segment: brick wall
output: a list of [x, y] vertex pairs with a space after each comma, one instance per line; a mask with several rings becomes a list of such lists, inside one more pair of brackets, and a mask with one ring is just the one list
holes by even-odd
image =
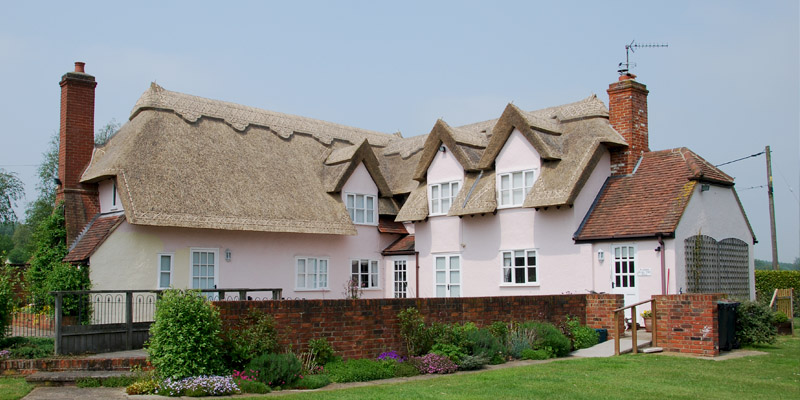
[[656, 302], [657, 313], [658, 345], [666, 351], [692, 354], [706, 356], [715, 356], [719, 354], [719, 334], [717, 301], [726, 298], [726, 294], [684, 294], [682, 295], [661, 295], [653, 296]]
[[645, 85], [633, 80], [636, 76], [630, 75], [623, 75], [618, 82], [609, 85], [607, 92], [609, 96], [609, 122], [616, 131], [621, 134], [628, 144], [626, 148], [615, 149], [611, 151], [611, 162], [612, 175], [622, 175], [631, 174], [643, 152], [649, 152], [648, 116], [647, 99], [648, 91]]
[[[587, 305], [586, 312], [586, 323], [589, 327], [608, 329], [608, 339], [613, 339], [614, 335], [613, 314], [613, 310], [620, 308], [624, 306], [624, 299], [623, 295], [591, 294], [586, 296]], [[624, 331], [623, 321], [620, 319], [620, 332]]]
[[606, 309], [622, 303], [622, 295], [557, 295], [553, 296], [525, 296], [503, 297], [402, 299], [318, 300], [250, 301], [220, 301], [213, 304], [219, 309], [224, 324], [234, 324], [253, 307], [273, 316], [282, 335], [282, 344], [289, 345], [302, 352], [310, 339], [327, 338], [339, 354], [346, 358], [358, 358], [375, 357], [384, 351], [395, 350], [404, 352], [405, 348], [399, 329], [397, 314], [408, 307], [416, 307], [429, 323], [435, 321], [446, 323], [474, 322], [479, 326], [486, 326], [495, 321], [513, 321], [540, 320], [558, 323], [567, 315], [577, 316], [591, 327], [605, 327], [611, 325], [612, 315]]

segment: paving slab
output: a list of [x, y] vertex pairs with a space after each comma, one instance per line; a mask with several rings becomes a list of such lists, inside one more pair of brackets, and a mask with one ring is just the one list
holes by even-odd
[[[571, 353], [572, 356], [577, 357], [589, 358], [608, 357], [614, 356], [614, 340], [610, 339], [602, 343], [600, 343], [592, 347], [575, 351]], [[642, 330], [637, 331], [637, 348], [642, 349], [650, 345], [652, 340], [652, 336], [650, 332]], [[620, 338], [620, 354], [628, 353], [632, 351], [632, 336], [628, 334]]]

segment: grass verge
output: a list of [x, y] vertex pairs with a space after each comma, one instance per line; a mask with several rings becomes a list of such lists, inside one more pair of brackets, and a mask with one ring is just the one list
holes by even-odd
[[25, 396], [33, 390], [33, 386], [29, 385], [24, 378], [0, 378], [0, 400], [16, 400]]
[[592, 359], [568, 359], [548, 363], [469, 374], [462, 374], [398, 384], [389, 384], [338, 390], [293, 394], [286, 394], [285, 399], [349, 399], [354, 398], [399, 399], [417, 398], [424, 399], [505, 399], [556, 398], [579, 399], [631, 399], [654, 398], [689, 399], [724, 399], [737, 398], [760, 399], [800, 399], [800, 338], [781, 337], [776, 345], [753, 347], [769, 354], [721, 361], [665, 355], [625, 355], [617, 357]]

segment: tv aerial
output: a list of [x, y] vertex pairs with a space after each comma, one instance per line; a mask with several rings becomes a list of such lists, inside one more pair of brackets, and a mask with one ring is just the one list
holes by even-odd
[[630, 69], [636, 66], [636, 63], [631, 63], [629, 60], [629, 54], [635, 52], [635, 48], [647, 48], [668, 47], [668, 44], [654, 43], [636, 43], [634, 39], [630, 44], [625, 45], [626, 55], [626, 62], [618, 64], [618, 71], [620, 75], [624, 75], [628, 74]]

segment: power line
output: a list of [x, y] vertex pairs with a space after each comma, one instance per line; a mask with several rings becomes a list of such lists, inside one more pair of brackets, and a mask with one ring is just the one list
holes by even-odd
[[719, 167], [725, 165], [740, 161], [750, 158], [756, 157], [766, 153], [763, 151], [761, 152], [744, 157], [734, 160], [720, 164], [714, 166], [716, 167]]
[[754, 186], [746, 188], [741, 189], [738, 191], [744, 191], [754, 189], [763, 188], [768, 186], [766, 185], [762, 185], [758, 186]]

